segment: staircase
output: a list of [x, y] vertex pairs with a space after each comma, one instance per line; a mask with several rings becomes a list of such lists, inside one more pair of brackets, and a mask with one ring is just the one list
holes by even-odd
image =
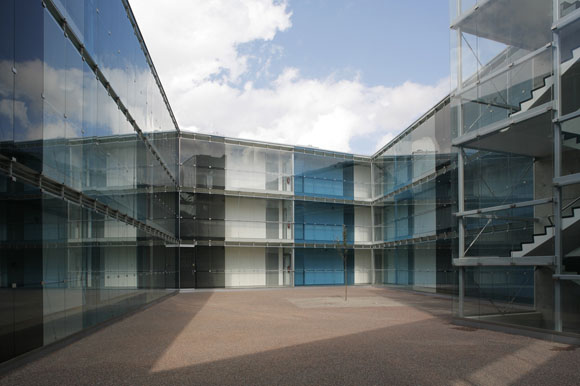
[[[565, 268], [565, 272], [562, 274], [580, 274], [580, 247], [570, 252], [565, 256], [563, 260], [563, 264]], [[575, 280], [576, 284], [580, 284], [580, 280]]]
[[[515, 113], [513, 115], [527, 111], [534, 107], [536, 107], [551, 100], [551, 95], [547, 94], [551, 91], [553, 84], [553, 75], [550, 75], [545, 78], [542, 86], [531, 91], [531, 97], [528, 99], [520, 102], [520, 109]], [[561, 64], [561, 75], [564, 76], [570, 68], [580, 60], [580, 46], [572, 51], [572, 55], [570, 59]], [[578, 6], [580, 9], [580, 1], [577, 1]]]
[[563, 132], [563, 145], [566, 147], [580, 150], [580, 135], [578, 134], [567, 132]]
[[541, 104], [540, 101], [545, 94], [552, 88], [553, 82], [553, 76], [551, 75], [544, 79], [544, 84], [542, 87], [532, 90], [531, 98], [527, 100], [520, 103], [520, 110], [517, 112], [523, 112], [528, 110], [536, 106]]
[[574, 11], [575, 10], [580, 8], [580, 1], [568, 0], [561, 0], [560, 3], [560, 11], [561, 15], [565, 15]]
[[[580, 235], [580, 207], [574, 207], [570, 216], [563, 216], [562, 221], [562, 230], [564, 263], [566, 270], [573, 274], [580, 274], [580, 251], [578, 239], [578, 235]], [[534, 235], [532, 242], [521, 244], [522, 250], [510, 252], [512, 257], [538, 256], [553, 255], [554, 241], [554, 226], [551, 225], [544, 228], [545, 232], [542, 234]]]

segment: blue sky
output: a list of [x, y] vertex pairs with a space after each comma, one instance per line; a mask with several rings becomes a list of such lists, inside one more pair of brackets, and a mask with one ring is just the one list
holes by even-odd
[[[446, 77], [449, 72], [449, 34], [448, 5], [446, 0], [416, 0], [412, 1], [396, 0], [295, 0], [288, 3], [292, 16], [292, 27], [278, 34], [269, 44], [280, 45], [284, 52], [272, 63], [271, 74], [279, 73], [286, 65], [299, 68], [303, 76], [317, 78], [333, 73], [340, 77], [359, 76], [363, 83], [370, 86], [383, 85], [392, 87], [409, 80], [427, 84]], [[258, 54], [266, 42], [256, 41], [241, 46], [241, 50]]]
[[370, 155], [405, 128], [449, 91], [449, 26], [447, 0], [416, 0], [412, 2], [397, 0], [218, 0], [164, 1], [164, 7], [158, 7], [155, 0], [131, 0], [132, 6], [181, 128], [185, 130], [267, 141], [311, 146]]

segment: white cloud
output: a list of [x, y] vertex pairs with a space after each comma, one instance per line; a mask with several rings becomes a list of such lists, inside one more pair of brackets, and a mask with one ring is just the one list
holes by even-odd
[[392, 132], [388, 132], [380, 138], [380, 140], [375, 143], [374, 150], [375, 152], [379, 150], [395, 138], [395, 134]]
[[293, 69], [289, 69], [279, 76], [269, 89], [248, 87], [240, 90], [228, 85], [215, 82], [205, 82], [181, 95], [175, 95], [173, 105], [183, 130], [203, 132], [215, 132], [221, 135], [284, 143], [313, 146], [331, 150], [351, 151], [350, 141], [354, 136], [375, 134], [378, 142], [369, 146], [369, 151], [379, 148], [410, 124], [413, 120], [426, 111], [448, 91], [448, 80], [443, 80], [432, 87], [409, 82], [393, 88], [379, 86], [368, 87], [355, 80], [304, 79]]
[[285, 3], [277, 3], [270, 0], [235, 1], [231, 0], [167, 1], [162, 7], [156, 6], [152, 0], [133, 0], [131, 3], [181, 128], [185, 130], [267, 141], [311, 146], [346, 152], [352, 151], [351, 141], [359, 135], [378, 139], [367, 147], [368, 153], [381, 147], [431, 107], [449, 91], [449, 79], [444, 79], [430, 86], [409, 82], [395, 87], [365, 86], [356, 75], [353, 79], [338, 79], [333, 73], [322, 79], [308, 79], [301, 76], [298, 69], [288, 67], [266, 87], [257, 88], [250, 82], [239, 84], [241, 75], [247, 71], [248, 56], [239, 54], [237, 45], [257, 40], [269, 41], [280, 31], [291, 27], [291, 16]]
[[152, 50], [155, 64], [161, 74], [165, 86], [177, 91], [184, 91], [216, 74], [226, 73], [224, 80], [235, 82], [246, 69], [247, 56], [238, 55], [237, 45], [257, 40], [272, 40], [277, 32], [291, 27], [290, 14], [285, 3], [276, 4], [269, 0], [165, 0], [161, 6], [157, 0], [134, 0], [131, 4], [148, 46]]

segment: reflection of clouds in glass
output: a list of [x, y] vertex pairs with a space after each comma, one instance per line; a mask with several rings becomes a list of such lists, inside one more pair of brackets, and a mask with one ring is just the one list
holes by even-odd
[[[45, 76], [44, 83], [46, 91], [55, 90], [54, 94], [47, 92], [47, 102], [54, 106], [65, 106], [66, 120], [51, 116], [45, 121], [44, 138], [52, 138], [65, 137], [69, 138], [80, 137], [84, 135], [99, 136], [115, 135], [132, 133], [133, 130], [116, 104], [107, 93], [102, 85], [96, 80], [96, 76], [92, 72], [86, 73], [81, 70], [74, 68], [66, 70], [62, 69], [55, 69], [45, 64], [44, 71]], [[93, 93], [96, 87], [104, 98], [89, 97], [89, 93]], [[62, 125], [66, 122], [66, 127]], [[87, 96], [83, 95], [86, 91]]]
[[22, 101], [15, 101], [13, 106], [14, 108], [14, 119], [20, 124], [24, 127], [27, 127], [31, 125], [30, 121], [28, 117], [28, 108], [26, 104]]
[[43, 137], [45, 140], [50, 139], [62, 138], [66, 138], [66, 126], [64, 116], [57, 113], [51, 112], [48, 106], [45, 110], [43, 126]]
[[26, 141], [39, 139], [42, 119], [42, 101], [38, 86], [42, 79], [42, 61], [36, 60], [18, 63], [14, 66], [17, 70], [16, 75], [12, 72], [13, 61], [0, 61], [0, 116], [15, 124], [15, 128], [12, 134], [3, 134], [3, 138], [10, 138], [19, 141]]
[[[17, 140], [25, 141], [38, 139], [73, 138], [85, 136], [103, 136], [129, 134], [134, 133], [133, 127], [129, 124], [126, 118], [93, 73], [77, 68], [55, 68], [39, 60], [18, 63], [15, 88], [11, 61], [0, 61], [0, 117], [21, 126]], [[122, 101], [141, 129], [146, 132], [175, 130], [165, 104], [149, 68], [135, 69], [131, 67], [107, 69], [112, 87], [122, 97]], [[12, 134], [7, 134], [2, 137], [12, 138]], [[45, 107], [39, 92], [44, 96]]]
[[174, 125], [156, 82], [149, 68], [144, 68], [136, 69], [129, 64], [124, 68], [104, 68], [102, 73], [106, 74], [108, 80], [143, 132], [164, 131], [171, 131], [175, 130]]
[[0, 116], [5, 116], [9, 118], [13, 117], [12, 116], [13, 110], [13, 101], [10, 99], [1, 99], [0, 102]]
[[21, 62], [16, 65], [18, 71], [16, 77], [17, 87], [15, 87], [15, 100], [20, 101], [26, 104], [29, 114], [40, 115], [42, 108], [42, 102], [40, 97], [37, 93], [39, 84], [42, 84], [43, 68], [43, 62], [39, 60], [35, 60], [33, 61]]
[[417, 153], [431, 153], [438, 152], [438, 145], [433, 138], [427, 137], [423, 137], [413, 141], [411, 147], [412, 154]]

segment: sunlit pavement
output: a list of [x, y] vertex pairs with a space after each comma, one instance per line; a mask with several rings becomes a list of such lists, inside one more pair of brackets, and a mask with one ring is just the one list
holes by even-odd
[[306, 288], [248, 291], [212, 291], [181, 293], [24, 365], [2, 376], [0, 385], [157, 384], [274, 385], [293, 384], [330, 385], [398, 384], [419, 385], [496, 385], [507, 384], [536, 385], [576, 385], [580, 383], [580, 349], [571, 346], [485, 330], [460, 327], [450, 324], [452, 300], [438, 296], [424, 295], [384, 288], [350, 287], [348, 301], [344, 301], [344, 287], [311, 287]]

